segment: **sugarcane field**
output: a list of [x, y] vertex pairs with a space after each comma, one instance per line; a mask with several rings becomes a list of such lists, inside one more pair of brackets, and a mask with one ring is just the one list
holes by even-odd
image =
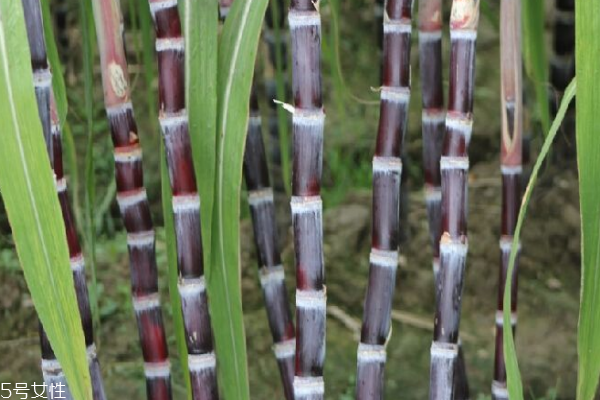
[[600, 127], [600, 2], [594, 0], [121, 0], [0, 0], [0, 377], [0, 399], [263, 400], [600, 400]]

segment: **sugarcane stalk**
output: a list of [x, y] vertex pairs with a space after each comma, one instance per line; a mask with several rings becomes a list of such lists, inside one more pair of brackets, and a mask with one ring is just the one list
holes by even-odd
[[[506, 369], [503, 350], [503, 298], [507, 276], [511, 248], [520, 206], [521, 190], [520, 186], [522, 170], [522, 134], [523, 122], [521, 52], [521, 4], [519, 0], [501, 0], [501, 30], [500, 35], [501, 71], [501, 100], [502, 104], [501, 159], [502, 187], [502, 216], [500, 246], [501, 256], [500, 260], [497, 310], [495, 319], [496, 324], [495, 358], [493, 380], [491, 390], [493, 400], [508, 400]], [[511, 330], [515, 331], [517, 319], [517, 272], [520, 247], [518, 247], [512, 278], [511, 295]]]
[[401, 156], [408, 115], [408, 108], [410, 96], [410, 67], [412, 0], [388, 0], [385, 4], [383, 26], [383, 63], [379, 126], [373, 163], [372, 249], [370, 255], [370, 269], [367, 287], [358, 356], [356, 392], [356, 399], [382, 399], [384, 391], [384, 370], [386, 359], [386, 344], [391, 333], [391, 311], [397, 271], [400, 230], [400, 188], [402, 168]]
[[[574, 56], [575, 44], [575, 4], [574, 0], [555, 0], [554, 26], [553, 49], [553, 56], [551, 60], [551, 70], [550, 76], [551, 82], [556, 91], [561, 95], [575, 74]], [[561, 100], [559, 99], [556, 101], [556, 105]]]
[[[87, 352], [93, 395], [94, 400], [105, 399], [103, 384], [99, 363], [97, 358], [90, 304], [86, 281], [84, 260], [68, 196], [66, 178], [64, 174], [62, 156], [61, 127], [56, 107], [52, 86], [52, 76], [47, 57], [42, 15], [39, 0], [22, 0], [30, 50], [32, 67], [34, 75], [34, 84], [39, 115], [51, 165], [55, 175], [57, 192], [64, 224], [79, 311]], [[40, 322], [40, 339], [42, 351], [42, 370], [47, 387], [56, 387], [59, 383], [65, 389], [64, 398], [71, 398], [62, 368], [54, 353], [42, 326]]]
[[320, 195], [322, 166], [323, 136], [325, 116], [322, 105], [321, 68], [321, 21], [319, 11], [319, 2], [310, 0], [292, 0], [288, 16], [292, 44], [293, 88], [294, 108], [292, 124], [293, 130], [292, 195], [291, 206], [295, 256], [297, 288], [296, 293], [296, 350], [294, 388], [294, 395], [296, 400], [316, 400], [324, 398], [325, 387], [323, 377], [325, 352], [326, 310], [326, 293], [323, 251], [322, 204]]
[[[430, 237], [433, 254], [433, 265], [434, 287], [437, 287], [439, 275], [439, 247], [441, 235], [441, 184], [440, 163], [445, 127], [445, 113], [443, 97], [442, 52], [442, 0], [419, 0], [419, 37], [420, 67], [420, 78], [422, 90], [422, 124], [423, 162], [425, 182], [425, 197]], [[459, 352], [454, 384], [456, 389], [455, 400], [469, 399], [469, 388], [462, 346], [459, 340]]]
[[454, 398], [455, 389], [453, 384], [459, 351], [458, 343], [461, 302], [467, 251], [467, 191], [469, 160], [468, 155], [468, 147], [472, 130], [472, 122], [475, 63], [475, 46], [479, 16], [479, 0], [453, 0], [450, 22], [451, 49], [450, 64], [450, 78], [448, 111], [446, 117], [446, 129], [440, 163], [442, 186], [442, 234], [440, 240], [440, 269], [437, 290], [433, 341], [431, 349], [430, 390], [430, 400], [450, 400]]
[[251, 90], [250, 113], [244, 160], [244, 176], [248, 192], [248, 198], [253, 226], [254, 236], [258, 257], [260, 282], [262, 287], [269, 324], [274, 344], [273, 349], [278, 364], [286, 400], [294, 399], [293, 390], [295, 346], [295, 337], [294, 326], [284, 279], [284, 273], [278, 240], [273, 191], [270, 184], [269, 174], [262, 133], [261, 118], [255, 91]]
[[92, 2], [100, 57], [105, 105], [114, 146], [115, 170], [117, 189], [117, 199], [126, 231], [130, 264], [133, 304], [137, 320], [143, 356], [148, 400], [171, 400], [170, 365], [158, 290], [158, 279], [155, 250], [155, 233], [143, 180], [142, 153], [131, 100], [128, 69], [123, 41], [123, 20], [118, 0], [97, 0]]
[[185, 51], [180, 18], [176, 0], [150, 0], [149, 4], [155, 27], [159, 80], [159, 119], [163, 135], [172, 194], [174, 224], [176, 236], [177, 262], [180, 279], [178, 284], [187, 343], [189, 369], [193, 398], [206, 400], [211, 399], [218, 399], [216, 364], [204, 273], [204, 268], [200, 213], [200, 202], [193, 163], [188, 126], [188, 116], [185, 104], [185, 86], [184, 63]]

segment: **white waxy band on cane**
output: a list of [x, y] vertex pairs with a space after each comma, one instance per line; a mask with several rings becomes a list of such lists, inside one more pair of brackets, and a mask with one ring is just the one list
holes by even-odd
[[126, 102], [113, 106], [107, 107], [106, 110], [108, 117], [115, 116], [120, 116], [120, 115], [128, 112], [133, 110], [133, 107], [131, 102]]
[[503, 166], [505, 165], [501, 166], [501, 173], [504, 175], [518, 175], [522, 173], [522, 166]]
[[38, 70], [33, 73], [33, 77], [34, 85], [35, 87], [40, 88], [50, 87], [52, 83], [52, 75], [49, 69], [44, 69], [42, 70]]
[[457, 40], [462, 40], [475, 41], [477, 38], [477, 32], [476, 30], [468, 29], [451, 29], [450, 32], [450, 37], [452, 41]]
[[214, 352], [203, 354], [188, 354], [188, 365], [190, 372], [199, 372], [204, 371], [210, 369], [215, 369], [216, 365], [216, 357]]
[[371, 249], [369, 260], [370, 264], [385, 268], [396, 269], [398, 265], [399, 261], [399, 256], [397, 251], [388, 251], [376, 249]]
[[248, 192], [248, 202], [251, 207], [270, 202], [271, 204], [274, 200], [274, 196], [273, 193], [272, 188], [268, 188], [253, 190]]
[[440, 160], [440, 170], [450, 170], [454, 169], [469, 170], [469, 161], [468, 157], [442, 156]]
[[154, 17], [156, 13], [157, 12], [165, 9], [172, 8], [177, 6], [177, 0], [159, 0], [157, 1], [150, 1], [150, 9], [153, 16]]
[[291, 30], [309, 26], [316, 26], [320, 27], [321, 23], [321, 20], [319, 12], [315, 11], [302, 12], [294, 11], [290, 11], [288, 15], [288, 21], [290, 29]]
[[[512, 251], [513, 237], [508, 236], [506, 237], [502, 237], [499, 242], [499, 246], [502, 252], [510, 252]], [[517, 251], [521, 251], [521, 243], [519, 242], [518, 244]]]
[[166, 113], [160, 116], [159, 121], [164, 135], [168, 134], [171, 128], [177, 128], [188, 123], [188, 116], [187, 111], [188, 110], [184, 109], [177, 113]]
[[385, 100], [393, 103], [402, 104], [407, 104], [410, 99], [410, 88], [406, 87], [402, 87], [382, 86], [380, 96], [381, 100]]
[[70, 259], [70, 265], [72, 272], [76, 272], [84, 270], [85, 265], [84, 258], [82, 254], [78, 254]]
[[91, 361], [96, 358], [97, 358], [97, 350], [95, 344], [92, 344], [86, 348], [86, 353], [89, 361]]
[[446, 115], [445, 111], [437, 109], [431, 109], [427, 110], [422, 110], [422, 124], [436, 124], [445, 123]]
[[144, 368], [146, 378], [166, 378], [170, 376], [170, 370], [171, 366], [169, 361], [162, 362], [144, 363]]
[[147, 200], [146, 190], [143, 188], [134, 192], [117, 193], [117, 201], [122, 212], [126, 211], [129, 208]]
[[319, 127], [324, 126], [325, 115], [322, 109], [316, 110], [302, 110], [295, 107], [293, 115], [293, 124], [299, 126], [306, 126]]
[[295, 398], [319, 395], [324, 395], [325, 389], [324, 385], [324, 381], [322, 377], [303, 377], [295, 376], [293, 384]]
[[394, 157], [383, 157], [375, 156], [372, 161], [373, 167], [373, 172], [390, 173], [394, 173], [401, 174], [402, 170], [402, 162], [400, 158]]
[[[496, 325], [501, 326], [505, 325], [504, 324], [504, 316], [503, 311], [497, 310], [499, 311], [496, 311], [495, 319]], [[510, 318], [510, 322], [513, 327], [517, 324], [518, 317], [516, 313], [512, 312], [511, 313]]]
[[266, 288], [272, 284], [279, 284], [283, 282], [285, 278], [285, 274], [284, 270], [283, 265], [277, 265], [272, 267], [264, 267], [259, 270], [259, 277], [262, 288]]
[[441, 201], [442, 195], [441, 187], [426, 187], [425, 190], [425, 199], [427, 203], [433, 202], [437, 202]]
[[187, 279], [183, 278], [179, 281], [178, 285], [178, 289], [179, 293], [182, 298], [193, 297], [197, 296], [202, 293], [206, 291], [206, 285], [204, 276], [194, 279]]
[[554, 14], [555, 21], [558, 22], [565, 24], [574, 24], [575, 22], [575, 15], [574, 11], [566, 10], [561, 10], [555, 9]]
[[440, 358], [453, 359], [458, 356], [458, 345], [451, 343], [433, 342], [431, 348], [430, 353], [432, 357]]
[[260, 127], [262, 122], [262, 120], [260, 116], [250, 116], [248, 122], [249, 126], [254, 127]]
[[300, 290], [296, 290], [296, 307], [306, 309], [319, 309], [326, 310], [326, 300], [327, 298], [325, 290], [314, 291]]
[[573, 55], [571, 54], [564, 55], [554, 54], [550, 61], [551, 65], [555, 67], [563, 69], [566, 68], [570, 67], [573, 63]]
[[58, 376], [63, 375], [63, 372], [62, 367], [60, 363], [57, 359], [42, 359], [41, 364], [41, 368], [44, 374], [48, 374], [54, 376]]
[[407, 19], [396, 20], [392, 20], [384, 14], [384, 22], [383, 27], [384, 33], [397, 34], [411, 34], [412, 28], [411, 21]]
[[67, 185], [66, 180], [63, 176], [63, 178], [56, 180], [55, 186], [56, 184], [56, 191], [59, 193], [61, 193], [67, 190]]
[[507, 390], [506, 383], [502, 383], [497, 381], [493, 381], [491, 389], [492, 394], [495, 399], [508, 399], [509, 395]]
[[469, 143], [471, 138], [472, 133], [472, 129], [473, 123], [472, 118], [466, 118], [452, 114], [447, 114], [446, 119], [446, 127], [461, 134], [465, 137], [466, 142]]
[[358, 354], [357, 356], [358, 360], [358, 364], [369, 363], [385, 363], [387, 357], [386, 350], [384, 345], [372, 345], [368, 344], [360, 343], [358, 349]]
[[153, 229], [148, 231], [133, 233], [129, 233], [127, 236], [127, 240], [128, 246], [133, 247], [145, 247], [154, 245], [155, 239], [155, 233]]
[[179, 195], [173, 196], [172, 201], [173, 212], [176, 214], [200, 210], [200, 198], [198, 194], [194, 194], [192, 195]]
[[114, 155], [114, 159], [116, 163], [130, 163], [140, 161], [142, 160], [142, 151], [141, 147], [137, 146], [131, 150], [123, 151], [115, 151]]
[[136, 312], [146, 311], [155, 308], [160, 307], [160, 298], [158, 293], [153, 293], [151, 294], [137, 297], [133, 297], [133, 305]]
[[419, 41], [424, 42], [438, 41], [441, 40], [442, 36], [442, 32], [441, 30], [429, 31], [423, 31], [419, 30]]
[[291, 206], [292, 214], [299, 214], [313, 212], [322, 211], [322, 201], [320, 196], [309, 196], [305, 197], [301, 196], [292, 196], [291, 201]]
[[275, 357], [279, 360], [287, 359], [295, 356], [296, 347], [296, 343], [295, 339], [292, 339], [281, 342], [273, 344], [273, 350]]
[[184, 41], [183, 37], [179, 37], [175, 38], [157, 38], [155, 44], [156, 52], [169, 51], [184, 51], [185, 47], [184, 45]]
[[466, 257], [468, 250], [468, 244], [459, 242], [451, 241], [440, 241], [440, 253], [443, 255], [451, 255], [455, 254], [462, 257]]

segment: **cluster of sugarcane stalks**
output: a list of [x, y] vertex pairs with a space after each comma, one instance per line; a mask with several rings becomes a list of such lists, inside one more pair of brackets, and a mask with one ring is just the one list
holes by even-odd
[[[94, 400], [104, 400], [105, 396], [100, 368], [96, 353], [90, 303], [85, 273], [85, 263], [68, 197], [66, 177], [63, 168], [61, 134], [62, 130], [52, 86], [52, 74], [48, 63], [41, 7], [40, 0], [22, 0], [34, 78], [34, 84], [39, 116], [50, 162], [55, 175], [57, 192], [61, 208], [78, 306], [86, 346]], [[60, 395], [68, 399], [72, 398], [61, 366], [57, 359], [46, 335], [44, 328], [40, 322], [40, 335], [42, 358], [42, 370], [49, 393], [55, 393], [49, 388], [59, 388], [65, 390]]]

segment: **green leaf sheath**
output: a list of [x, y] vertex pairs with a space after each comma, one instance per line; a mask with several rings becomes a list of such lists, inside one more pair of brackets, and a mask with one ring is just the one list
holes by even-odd
[[249, 98], [260, 31], [268, 0], [243, 0], [234, 2], [224, 26], [219, 48], [218, 69], [218, 102], [216, 174], [213, 216], [212, 260], [208, 284], [212, 321], [219, 366], [219, 377], [224, 399], [249, 400], [249, 392], [246, 349], [241, 297], [239, 237], [240, 198], [244, 149], [249, 110]]
[[600, 200], [600, 135], [597, 118], [600, 107], [600, 71], [598, 64], [600, 57], [600, 9], [597, 1], [577, 0], [575, 5], [576, 13], [576, 51], [576, 74], [578, 85], [576, 104], [576, 134], [579, 181], [581, 222], [582, 279], [578, 339], [579, 372], [578, 377], [577, 400], [590, 400], [594, 398], [600, 373]]
[[546, 43], [544, 35], [545, 31], [544, 24], [544, 10], [545, 0], [528, 0], [522, 2], [522, 14], [523, 56], [526, 72], [529, 78], [534, 83], [535, 95], [539, 117], [544, 135], [548, 133], [550, 126], [550, 112], [547, 98], [548, 72], [548, 59], [546, 51]]
[[[575, 95], [576, 89], [576, 84], [574, 79], [566, 90], [556, 117], [553, 122], [532, 171], [531, 177], [524, 194], [513, 239], [507, 276], [513, 276], [516, 256], [520, 241], [520, 236], [522, 227], [526, 214], [532, 191], [535, 186], [538, 174], [547, 154], [565, 115], [571, 101]], [[504, 347], [504, 354], [506, 366], [509, 397], [512, 400], [523, 400], [523, 388], [516, 353], [513, 333], [511, 329], [503, 329]], [[510, 326], [511, 322], [511, 301], [512, 279], [507, 279], [504, 292], [503, 303], [504, 315], [503, 313], [504, 326]]]
[[59, 119], [63, 125], [66, 121], [66, 118], [68, 110], [67, 93], [60, 59], [58, 53], [53, 28], [52, 14], [50, 10], [50, 1], [41, 0], [40, 3], [42, 11], [44, 31], [44, 35], [46, 40], [46, 47], [48, 60], [53, 74], [52, 77], [52, 82], [55, 100], [56, 101]]
[[12, 229], [17, 250], [27, 283], [39, 316], [58, 359], [63, 367], [71, 392], [76, 399], [92, 399], [91, 387], [83, 334], [80, 321], [63, 222], [50, 163], [45, 148], [40, 121], [37, 116], [29, 51], [21, 2], [12, 0], [0, 0], [0, 120], [4, 121], [0, 151], [0, 188]]

